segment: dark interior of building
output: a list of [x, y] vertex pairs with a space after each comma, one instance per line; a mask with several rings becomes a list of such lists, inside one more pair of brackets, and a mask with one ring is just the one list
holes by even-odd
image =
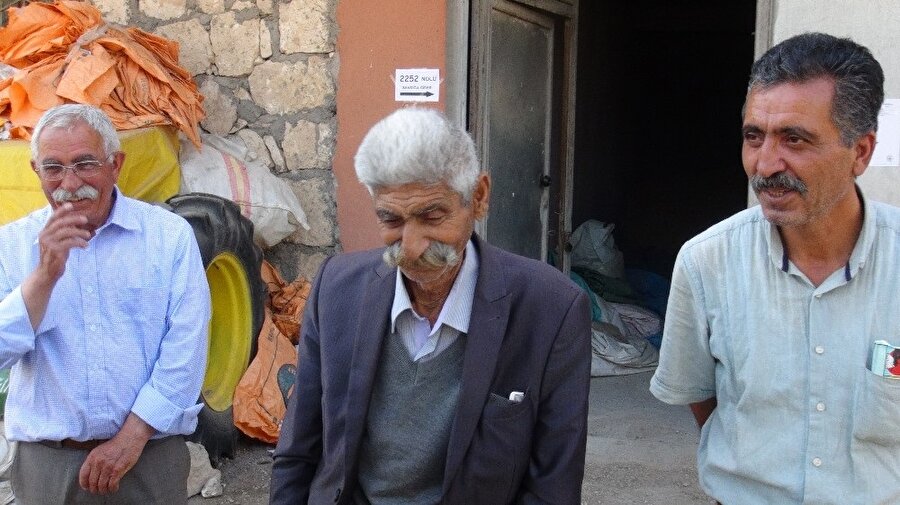
[[578, 35], [577, 100], [573, 210], [573, 229], [589, 218], [615, 224], [615, 239], [628, 267], [649, 270], [668, 278], [678, 249], [686, 240], [718, 221], [746, 207], [746, 179], [741, 164], [740, 114], [754, 48], [755, 0], [724, 2], [717, 0], [676, 1], [660, 0], [601, 1], [587, 0], [580, 2]]

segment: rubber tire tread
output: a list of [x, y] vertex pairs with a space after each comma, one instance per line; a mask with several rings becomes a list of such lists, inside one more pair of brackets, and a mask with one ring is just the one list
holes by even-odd
[[[190, 193], [172, 197], [166, 202], [171, 211], [186, 219], [193, 228], [205, 269], [218, 254], [229, 252], [239, 259], [246, 273], [251, 295], [252, 328], [250, 361], [256, 355], [258, 335], [263, 323], [266, 300], [266, 288], [260, 273], [263, 257], [262, 252], [253, 240], [253, 224], [241, 214], [239, 207], [233, 202], [218, 196], [204, 193]], [[215, 465], [224, 457], [233, 458], [238, 439], [238, 431], [233, 422], [233, 416], [231, 407], [219, 413], [205, 405], [198, 416], [198, 428], [188, 439], [203, 444]]]

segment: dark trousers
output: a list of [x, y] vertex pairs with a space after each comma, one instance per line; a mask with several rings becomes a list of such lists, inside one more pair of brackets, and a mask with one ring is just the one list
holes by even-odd
[[77, 504], [82, 505], [156, 504], [165, 505], [183, 505], [187, 503], [187, 481], [190, 465], [189, 452], [182, 436], [173, 436], [148, 442], [135, 466], [122, 477], [118, 492], [107, 495], [94, 495], [79, 486], [78, 477], [81, 467], [90, 451], [84, 450], [51, 447], [40, 443], [19, 443], [11, 471], [11, 482], [17, 505]]

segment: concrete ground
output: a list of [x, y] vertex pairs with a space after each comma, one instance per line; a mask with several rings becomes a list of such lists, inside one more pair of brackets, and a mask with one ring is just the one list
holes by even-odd
[[664, 504], [669, 505], [715, 504], [698, 487], [696, 464], [696, 453], [699, 431], [688, 407], [667, 405], [655, 399], [648, 390], [651, 372], [625, 376], [596, 378], [592, 380], [591, 390], [585, 479], [583, 483], [582, 504], [622, 505]]
[[[661, 504], [672, 505], [707, 505], [713, 503], [698, 489], [695, 459], [698, 430], [687, 407], [672, 407], [657, 401], [647, 390], [651, 373], [592, 379], [591, 388], [586, 473], [583, 485], [583, 504], [624, 505]], [[243, 439], [236, 458], [221, 465], [225, 490], [221, 497], [204, 499], [197, 496], [188, 501], [190, 505], [222, 505], [227, 504], [266, 505], [271, 459], [268, 450], [271, 446]]]

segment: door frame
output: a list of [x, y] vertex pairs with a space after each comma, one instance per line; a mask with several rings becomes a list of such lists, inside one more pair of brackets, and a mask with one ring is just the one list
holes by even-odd
[[[490, 86], [478, 86], [486, 80], [489, 67], [489, 18], [493, 0], [448, 0], [447, 7], [448, 100], [447, 105], [448, 117], [467, 127], [483, 160], [486, 149], [483, 122], [487, 116], [485, 109]], [[567, 273], [570, 267], [568, 242], [571, 232], [572, 196], [574, 165], [575, 97], [577, 44], [577, 0], [506, 0], [524, 7], [539, 10], [557, 17], [563, 25], [559, 42], [563, 45], [560, 55], [563, 72], [562, 79], [555, 91], [555, 105], [558, 109], [555, 144], [558, 148], [558, 171], [553, 175], [558, 194], [558, 206], [550, 208], [550, 219], [555, 220], [557, 235], [552, 243], [548, 241], [548, 249], [558, 251], [557, 267]], [[480, 221], [475, 228], [481, 235], [486, 231], [484, 223]], [[450, 86], [456, 87], [459, 91], [449, 94]], [[461, 55], [466, 55], [463, 64]]]

